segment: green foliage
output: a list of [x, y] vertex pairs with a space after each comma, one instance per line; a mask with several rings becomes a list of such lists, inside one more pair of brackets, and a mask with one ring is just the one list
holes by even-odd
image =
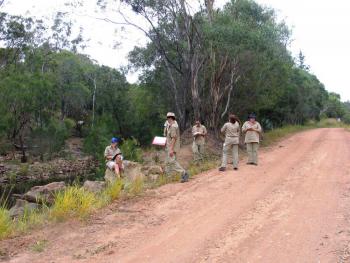
[[1, 136], [4, 136], [0, 134], [0, 155], [6, 155], [12, 148], [11, 144], [3, 137]]
[[29, 164], [21, 164], [18, 173], [20, 176], [27, 176], [29, 171]]
[[105, 170], [105, 162], [104, 151], [105, 149], [110, 143], [111, 136], [107, 129], [107, 125], [103, 123], [99, 123], [91, 129], [88, 135], [84, 140], [84, 152], [85, 152], [94, 157], [99, 163], [99, 165], [96, 172], [96, 177], [99, 178], [103, 178]]
[[138, 142], [135, 138], [131, 138], [133, 139], [128, 139], [123, 141], [123, 142], [120, 146], [120, 148], [123, 154], [123, 157], [128, 160], [139, 162], [142, 162], [142, 151]]
[[[138, 8], [140, 1], [128, 0], [123, 4], [131, 6], [136, 15], [156, 19], [148, 35], [151, 41], [144, 47], [135, 47], [129, 55], [130, 67], [142, 70], [139, 84], [128, 84], [124, 71], [100, 65], [85, 55], [77, 54], [77, 46], [84, 44], [80, 32], [75, 38], [72, 34], [72, 26], [63, 13], [58, 13], [51, 26], [35, 19], [0, 13], [0, 38], [3, 42], [0, 54], [0, 153], [5, 154], [11, 149], [12, 144], [29, 146], [22, 152], [28, 151], [44, 160], [51, 159], [59, 153], [67, 137], [72, 135], [78, 121], [85, 121], [78, 136], [84, 136], [84, 151], [99, 161], [98, 177], [102, 177], [105, 167], [103, 152], [112, 136], [128, 138], [121, 147], [124, 155], [127, 159], [142, 161], [139, 146], [149, 145], [153, 137], [162, 133], [164, 114], [168, 111], [175, 111], [182, 130], [189, 128], [194, 118], [200, 117], [209, 129], [217, 130], [226, 119], [227, 113], [234, 112], [243, 120], [249, 112], [257, 112], [259, 120], [267, 130], [288, 124], [301, 125], [311, 120], [319, 120], [324, 117], [342, 118], [344, 122], [350, 122], [350, 107], [342, 103], [338, 94], [328, 93], [322, 83], [309, 70], [301, 51], [297, 58], [293, 58], [287, 48], [291, 40], [291, 31], [283, 21], [277, 21], [275, 11], [250, 0], [230, 1], [221, 9], [213, 11], [209, 9], [193, 13], [182, 7], [178, 0], [170, 5], [168, 1], [143, 1], [143, 8]], [[43, 34], [49, 26], [52, 32], [48, 34]]]
[[52, 118], [48, 122], [47, 126], [35, 128], [31, 133], [28, 141], [32, 147], [32, 151], [34, 155], [41, 156], [43, 159], [48, 160], [52, 158], [54, 154], [60, 151], [65, 144], [65, 140], [69, 137], [70, 133], [71, 125], [71, 121], [63, 121], [65, 122]]
[[106, 145], [107, 147], [110, 143], [110, 137], [109, 133], [105, 130], [103, 126], [98, 126], [100, 127], [93, 128], [85, 139], [84, 142], [84, 151], [99, 160], [105, 160], [103, 155]]
[[349, 125], [350, 123], [350, 112], [346, 112], [343, 117], [342, 120], [344, 123]]

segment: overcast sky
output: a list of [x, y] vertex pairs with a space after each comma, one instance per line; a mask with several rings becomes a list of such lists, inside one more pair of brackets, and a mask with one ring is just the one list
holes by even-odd
[[[310, 67], [310, 71], [316, 75], [329, 91], [333, 91], [340, 94], [343, 101], [350, 100], [349, 74], [350, 50], [350, 36], [349, 32], [350, 26], [350, 1], [344, 0], [323, 1], [319, 0], [255, 0], [260, 4], [277, 9], [278, 19], [284, 19], [293, 32], [290, 50], [295, 56], [300, 50], [305, 54], [306, 62]], [[73, 13], [78, 25], [84, 26], [86, 37], [90, 39], [88, 46], [84, 52], [100, 63], [113, 67], [118, 67], [127, 65], [126, 55], [134, 45], [141, 45], [147, 42], [145, 38], [140, 32], [131, 29], [126, 32], [116, 31], [116, 26], [93, 18], [109, 16], [114, 19], [118, 19], [108, 14], [95, 14], [95, 0], [85, 0], [86, 5]], [[38, 18], [45, 16], [51, 18], [56, 10], [71, 11], [63, 4], [64, 0], [5, 0], [5, 4], [1, 10], [12, 14], [29, 14]], [[133, 83], [138, 77], [134, 74], [130, 74], [127, 79]], [[217, 6], [221, 6], [228, 0], [216, 0]], [[117, 49], [113, 48], [116, 41], [121, 42]], [[197, 2], [197, 0], [189, 0], [189, 2]]]

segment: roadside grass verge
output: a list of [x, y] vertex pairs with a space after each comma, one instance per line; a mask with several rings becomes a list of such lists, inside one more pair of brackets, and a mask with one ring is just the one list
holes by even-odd
[[260, 146], [264, 147], [269, 146], [283, 138], [289, 135], [291, 135], [295, 133], [307, 130], [319, 128], [346, 128], [344, 129], [350, 130], [350, 125], [348, 125], [342, 122], [338, 122], [336, 119], [328, 118], [327, 119], [323, 119], [319, 122], [311, 121], [304, 125], [289, 125], [279, 128], [274, 129], [267, 132], [263, 135], [263, 139]]
[[[61, 222], [71, 218], [77, 218], [84, 221], [92, 212], [109, 204], [120, 197], [124, 183], [120, 180], [115, 181], [115, 182], [108, 184], [102, 192], [96, 194], [88, 191], [82, 187], [77, 185], [73, 185], [68, 187], [64, 190], [56, 194], [53, 205], [51, 207], [43, 206], [39, 209], [31, 210], [24, 208], [24, 213], [20, 216], [18, 218], [12, 219], [8, 210], [4, 204], [0, 208], [0, 240], [16, 235], [25, 233], [30, 230], [45, 223], [50, 221], [57, 222]], [[143, 189], [141, 181], [132, 182], [131, 192], [136, 195], [141, 193]]]
[[301, 126], [303, 125], [290, 125], [274, 129], [267, 132], [263, 134], [263, 137], [261, 142], [261, 146], [264, 147], [269, 146], [283, 138], [289, 135], [299, 132], [307, 130], [314, 128], [316, 128], [310, 125]]

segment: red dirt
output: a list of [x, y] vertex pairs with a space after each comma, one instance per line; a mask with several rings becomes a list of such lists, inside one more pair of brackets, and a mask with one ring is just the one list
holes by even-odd
[[[247, 166], [243, 159], [237, 172], [230, 169], [222, 174], [215, 170], [197, 176], [187, 184], [172, 184], [147, 192], [144, 197], [121, 203], [116, 203], [94, 215], [88, 223], [70, 222], [45, 228], [30, 235], [5, 241], [0, 244], [10, 251], [8, 262], [196, 262], [350, 262], [350, 209], [350, 133], [342, 129], [317, 129], [294, 135], [268, 150], [261, 151], [259, 167]], [[29, 247], [39, 240], [48, 240], [44, 250], [40, 253], [32, 251]]]

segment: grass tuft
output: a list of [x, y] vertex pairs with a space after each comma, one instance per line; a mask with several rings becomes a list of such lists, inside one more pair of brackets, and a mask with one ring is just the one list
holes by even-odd
[[128, 188], [128, 193], [132, 196], [136, 196], [142, 193], [142, 192], [144, 188], [144, 178], [141, 176], [137, 176], [131, 183]]
[[31, 246], [31, 250], [35, 252], [40, 253], [44, 251], [46, 247], [48, 242], [46, 241], [48, 240], [40, 240], [36, 242], [34, 242], [36, 243]]
[[98, 196], [100, 205], [98, 206], [102, 207], [110, 203], [119, 198], [120, 195], [123, 188], [123, 184], [121, 180], [117, 180], [113, 182], [108, 184], [101, 194], [102, 195]]
[[77, 217], [81, 219], [85, 218], [88, 214], [92, 212], [98, 205], [98, 201], [95, 194], [86, 190], [82, 187], [76, 186], [70, 186], [65, 190], [58, 193], [55, 197], [55, 201], [50, 211], [50, 216], [52, 219], [60, 221], [72, 217]]
[[206, 159], [205, 161], [201, 162], [195, 162], [191, 163], [188, 169], [188, 171], [191, 177], [193, 176], [209, 170], [216, 168], [218, 165], [218, 160], [215, 158], [211, 159]]
[[11, 218], [8, 210], [4, 207], [0, 207], [0, 240], [9, 236], [10, 236], [13, 230], [13, 226]]
[[43, 207], [41, 210], [37, 209], [33, 210], [29, 210], [25, 206], [23, 215], [19, 216], [15, 221], [14, 219], [14, 224], [16, 232], [19, 232], [24, 233], [36, 226], [43, 224], [44, 223], [47, 217], [47, 213], [48, 207]]

